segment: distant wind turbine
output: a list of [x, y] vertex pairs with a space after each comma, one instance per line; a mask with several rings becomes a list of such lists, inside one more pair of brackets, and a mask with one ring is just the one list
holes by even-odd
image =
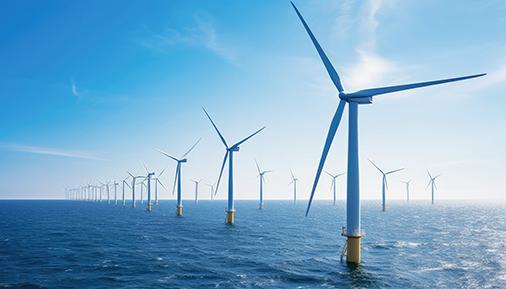
[[127, 172], [130, 176], [132, 179], [132, 186], [131, 184], [132, 192], [132, 208], [136, 208], [136, 197], [135, 193], [136, 179], [139, 178], [145, 178], [145, 176], [135, 176], [129, 172]]
[[260, 188], [259, 186], [260, 192], [259, 209], [263, 209], [264, 204], [263, 199], [263, 184], [265, 180], [265, 174], [272, 172], [272, 170], [262, 171], [260, 169], [258, 162], [255, 160], [256, 165], [257, 169], [259, 175], [258, 175], [260, 183]]
[[266, 127], [263, 127], [244, 139], [229, 147], [227, 143], [208, 113], [203, 107], [204, 111], [213, 126], [218, 134], [220, 138], [226, 149], [226, 151], [221, 168], [218, 180], [216, 184], [216, 193], [218, 190], [222, 174], [228, 158], [228, 162], [229, 166], [228, 171], [229, 175], [228, 180], [228, 195], [227, 218], [227, 224], [234, 224], [235, 220], [234, 216], [236, 211], [235, 209], [233, 189], [233, 153], [239, 151], [239, 146], [257, 134]]
[[387, 179], [387, 175], [403, 170], [405, 168], [402, 168], [386, 172], [385, 172], [378, 167], [375, 163], [370, 160], [369, 160], [374, 167], [382, 174], [382, 211], [386, 211], [386, 191], [388, 188]]
[[204, 184], [210, 188], [210, 200], [213, 200], [214, 198], [214, 184], [206, 184], [208, 183]]
[[410, 199], [410, 190], [409, 192], [410, 184], [411, 180], [407, 180], [409, 181], [400, 181], [405, 184], [406, 188], [406, 191], [407, 201], [411, 200]]
[[292, 181], [288, 184], [292, 184], [293, 182], [293, 199], [295, 205], [297, 201], [297, 186], [298, 178], [295, 177], [293, 172], [290, 168], [290, 170]]
[[183, 215], [183, 208], [181, 192], [181, 164], [187, 162], [186, 156], [194, 149], [196, 145], [200, 142], [201, 138], [199, 138], [195, 144], [179, 159], [172, 156], [168, 154], [163, 151], [159, 150], [158, 151], [164, 155], [177, 162], [177, 166], [176, 169], [174, 182], [173, 187], [172, 194], [174, 194], [174, 191], [177, 183], [177, 209], [176, 213], [178, 217]]
[[432, 81], [360, 90], [353, 93], [346, 93], [340, 79], [338, 74], [298, 10], [292, 2], [292, 5], [314, 45], [331, 79], [339, 93], [339, 104], [331, 123], [316, 174], [311, 193], [306, 214], [308, 214], [320, 176], [333, 140], [336, 133], [344, 110], [347, 103], [349, 104], [348, 147], [347, 192], [347, 225], [343, 233], [347, 238], [347, 261], [353, 263], [360, 263], [360, 240], [362, 233], [360, 226], [360, 205], [359, 182], [358, 130], [358, 104], [371, 104], [373, 96], [400, 91], [445, 83], [463, 80], [482, 76], [486, 74], [480, 74], [462, 77]]
[[332, 174], [326, 171], [325, 171], [332, 179], [331, 186], [331, 190], [333, 190], [333, 204], [335, 207], [336, 203], [336, 182], [337, 178], [345, 174], [343, 173], [335, 175]]
[[435, 181], [440, 175], [433, 177], [432, 176], [428, 170], [427, 171], [430, 179], [428, 184], [426, 188], [427, 189], [430, 185], [431, 187], [431, 193], [432, 191], [431, 198], [432, 199], [431, 203], [434, 204], [434, 193], [436, 188], [437, 190], [437, 187], [435, 183]]
[[114, 200], [116, 206], [117, 204], [117, 187], [119, 184], [116, 180], [115, 178], [113, 185], [114, 185]]
[[147, 179], [146, 177], [147, 183], [147, 206], [146, 211], [151, 212], [152, 210], [151, 193], [151, 177], [156, 174], [153, 172], [148, 172], [147, 175]]
[[130, 176], [128, 176], [122, 180], [122, 205], [124, 206], [126, 205], [125, 196], [125, 185], [129, 187], [130, 188], [131, 188], [126, 181]]
[[198, 202], [198, 195], [199, 185], [201, 181], [202, 180], [193, 180], [191, 181], [195, 183], [195, 204], [199, 203]]

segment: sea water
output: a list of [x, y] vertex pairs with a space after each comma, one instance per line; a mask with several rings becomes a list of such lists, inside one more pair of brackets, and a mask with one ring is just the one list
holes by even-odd
[[339, 259], [345, 240], [340, 234], [341, 227], [345, 225], [345, 203], [341, 200], [334, 207], [330, 201], [315, 201], [308, 217], [304, 217], [307, 202], [267, 201], [263, 210], [259, 210], [257, 201], [236, 201], [236, 225], [225, 225], [225, 201], [184, 201], [184, 217], [175, 216], [176, 202], [163, 201], [149, 213], [138, 202], [136, 209], [111, 202], [45, 201], [0, 201], [0, 287], [51, 288], [345, 288], [506, 288], [506, 204], [463, 201], [442, 201], [432, 205], [426, 201], [393, 201], [388, 203], [387, 212], [382, 212], [378, 201], [363, 201], [362, 206], [362, 228], [367, 234], [362, 240], [362, 264], [351, 267]]

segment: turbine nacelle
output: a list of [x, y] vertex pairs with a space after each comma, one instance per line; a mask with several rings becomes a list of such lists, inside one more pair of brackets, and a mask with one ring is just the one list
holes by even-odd
[[187, 161], [187, 159], [185, 158], [180, 160], [179, 159], [179, 163], [186, 163]]
[[339, 95], [338, 95], [340, 99], [349, 103], [352, 102], [360, 104], [371, 104], [372, 102], [372, 96], [369, 96], [361, 95], [360, 92], [352, 93], [349, 94], [344, 92], [339, 92]]
[[240, 148], [237, 146], [235, 146], [230, 148], [227, 150], [235, 152], [239, 151]]

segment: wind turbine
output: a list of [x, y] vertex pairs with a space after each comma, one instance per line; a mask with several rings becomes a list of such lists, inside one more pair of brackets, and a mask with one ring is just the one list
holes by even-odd
[[486, 74], [480, 74], [462, 77], [432, 81], [360, 90], [352, 93], [346, 93], [342, 85], [338, 74], [298, 10], [293, 3], [291, 3], [316, 49], [330, 77], [339, 93], [339, 104], [331, 123], [315, 177], [306, 214], [308, 214], [322, 170], [334, 137], [336, 133], [344, 110], [347, 103], [349, 104], [348, 149], [347, 192], [347, 225], [343, 234], [347, 239], [347, 261], [353, 263], [360, 263], [360, 239], [362, 236], [362, 232], [360, 228], [360, 205], [359, 182], [358, 130], [358, 104], [371, 104], [373, 96], [400, 91], [445, 83], [479, 77]]
[[113, 185], [114, 185], [114, 197], [115, 205], [117, 205], [117, 187], [119, 184], [116, 180], [115, 178]]
[[130, 176], [127, 176], [126, 178], [122, 180], [122, 205], [124, 206], [126, 205], [125, 196], [125, 185], [131, 188], [126, 181]]
[[103, 185], [104, 184], [100, 183], [99, 190], [99, 202], [102, 202], [102, 191]]
[[333, 189], [333, 204], [335, 207], [336, 203], [336, 182], [337, 178], [345, 174], [343, 173], [335, 175], [330, 174], [329, 172], [325, 171], [332, 179], [331, 188], [332, 191]]
[[239, 151], [239, 146], [243, 143], [257, 134], [265, 128], [265, 126], [255, 132], [249, 136], [235, 144], [229, 147], [226, 142], [224, 138], [211, 118], [207, 112], [203, 107], [203, 109], [219, 136], [226, 149], [226, 151], [221, 168], [218, 180], [216, 186], [216, 193], [218, 190], [222, 174], [226, 163], [228, 158], [229, 169], [228, 170], [229, 175], [228, 178], [228, 195], [227, 218], [227, 224], [234, 224], [235, 220], [234, 216], [235, 212], [235, 208], [233, 190], [233, 153]]
[[386, 172], [386, 173], [378, 167], [375, 163], [370, 160], [369, 160], [374, 167], [376, 167], [382, 175], [382, 210], [383, 212], [386, 211], [386, 191], [388, 188], [387, 179], [387, 175], [403, 170], [405, 168], [402, 168]]
[[183, 208], [181, 192], [181, 164], [187, 162], [186, 156], [194, 149], [196, 145], [200, 142], [201, 138], [199, 138], [195, 144], [179, 159], [172, 156], [160, 150], [157, 150], [161, 153], [177, 162], [176, 173], [175, 171], [175, 176], [172, 193], [173, 195], [177, 182], [177, 209], [176, 213], [178, 217], [183, 215]]
[[435, 183], [435, 181], [440, 175], [433, 177], [432, 176], [428, 170], [427, 171], [430, 179], [428, 184], [426, 188], [427, 189], [431, 184], [431, 189], [432, 193], [431, 196], [432, 200], [432, 204], [434, 204], [434, 192], [437, 187]]
[[406, 185], [406, 187], [407, 201], [411, 200], [410, 199], [410, 193], [409, 189], [411, 180], [407, 180], [409, 181], [400, 181]]
[[257, 169], [259, 175], [258, 175], [260, 183], [260, 198], [259, 209], [263, 209], [263, 186], [264, 178], [265, 174], [272, 172], [271, 170], [263, 171], [261, 171], [257, 161], [255, 160], [256, 165]]
[[204, 184], [210, 188], [210, 200], [213, 200], [214, 190], [214, 184], [206, 184], [208, 183]]
[[201, 181], [201, 180], [193, 180], [191, 181], [195, 183], [195, 204], [198, 204], [198, 193], [199, 185]]
[[292, 181], [288, 184], [294, 184], [293, 188], [293, 192], [294, 204], [296, 204], [297, 198], [297, 184], [298, 178], [295, 177], [292, 170], [290, 168], [290, 174], [291, 172]]
[[160, 178], [163, 174], [165, 172], [166, 168], [164, 168], [158, 175], [155, 179], [155, 206], [158, 206], [158, 184], [160, 184], [165, 190], [166, 188], [161, 181]]
[[136, 208], [136, 204], [135, 191], [136, 179], [139, 178], [146, 178], [143, 176], [135, 176], [133, 175], [129, 172], [127, 172], [130, 176], [132, 179], [132, 187], [131, 185], [132, 191], [132, 208]]
[[150, 212], [152, 211], [151, 194], [151, 177], [156, 173], [152, 172], [148, 172], [147, 175], [147, 207], [146, 211]]

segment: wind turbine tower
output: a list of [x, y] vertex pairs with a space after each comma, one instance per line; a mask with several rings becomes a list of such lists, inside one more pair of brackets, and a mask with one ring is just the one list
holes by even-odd
[[338, 128], [346, 103], [349, 107], [348, 144], [347, 194], [346, 210], [347, 218], [347, 224], [342, 234], [347, 237], [347, 248], [346, 257], [348, 262], [353, 263], [360, 263], [360, 239], [362, 235], [360, 224], [360, 205], [359, 172], [358, 135], [358, 104], [371, 104], [374, 96], [406, 90], [451, 82], [463, 80], [482, 76], [486, 74], [480, 74], [462, 77], [432, 81], [376, 88], [360, 90], [356, 92], [350, 93], [345, 92], [339, 76], [328, 58], [295, 5], [291, 3], [317, 51], [328, 73], [338, 92], [339, 99], [339, 104], [330, 125], [320, 161], [317, 169], [306, 213], [306, 216], [309, 211], [320, 176], [333, 140]]
[[187, 158], [186, 157], [195, 147], [200, 141], [202, 139], [198, 139], [198, 141], [179, 159], [172, 156], [160, 150], [157, 150], [161, 153], [171, 159], [177, 162], [176, 170], [172, 193], [173, 195], [177, 183], [177, 200], [176, 215], [178, 216], [182, 216], [183, 214], [182, 191], [181, 193], [181, 166], [182, 164], [187, 162]]
[[195, 204], [198, 204], [198, 195], [199, 185], [201, 181], [202, 180], [192, 180], [195, 184]]
[[400, 181], [405, 184], [406, 188], [406, 193], [407, 201], [411, 200], [410, 199], [410, 184], [411, 180], [407, 180], [409, 181]]
[[335, 207], [336, 203], [336, 184], [337, 178], [345, 174], [343, 173], [335, 175], [330, 174], [329, 172], [325, 171], [328, 175], [332, 178], [331, 189], [333, 192], [333, 204]]
[[374, 167], [382, 174], [382, 210], [383, 212], [386, 211], [386, 190], [388, 189], [387, 176], [387, 175], [403, 170], [404, 168], [394, 170], [386, 172], [385, 172], [378, 167], [375, 163], [370, 160], [369, 160]]
[[229, 175], [228, 178], [228, 191], [227, 214], [227, 224], [235, 224], [235, 206], [234, 202], [233, 179], [233, 153], [239, 151], [239, 146], [255, 135], [261, 131], [266, 128], [263, 127], [244, 139], [233, 145], [229, 147], [227, 143], [210, 116], [204, 108], [202, 108], [213, 126], [218, 134], [220, 138], [226, 149], [226, 151], [221, 168], [218, 180], [216, 184], [216, 193], [218, 190], [222, 174], [228, 158], [229, 169], [228, 170]]
[[256, 165], [258, 173], [259, 180], [260, 184], [259, 183], [260, 194], [259, 209], [263, 209], [264, 204], [263, 199], [263, 184], [265, 180], [264, 178], [265, 174], [272, 172], [271, 170], [265, 171], [261, 171], [257, 161], [255, 160]]
[[298, 178], [295, 177], [292, 170], [290, 168], [291, 178], [292, 176], [292, 181], [290, 182], [290, 186], [293, 182], [293, 197], [294, 205], [296, 204], [297, 198], [297, 186]]
[[429, 188], [427, 187], [431, 186], [431, 203], [434, 204], [434, 193], [436, 188], [437, 190], [437, 187], [435, 183], [435, 181], [440, 175], [433, 177], [432, 176], [428, 170], [427, 171], [430, 179], [428, 184], [426, 188]]

